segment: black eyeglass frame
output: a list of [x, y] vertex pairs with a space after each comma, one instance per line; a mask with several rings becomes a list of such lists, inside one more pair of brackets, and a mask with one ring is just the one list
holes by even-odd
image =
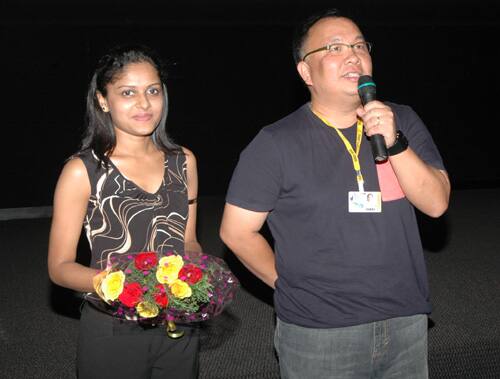
[[353, 44], [343, 43], [335, 42], [337, 43], [332, 43], [306, 53], [302, 59], [303, 62], [309, 55], [310, 55], [317, 52], [324, 51], [330, 51], [333, 46], [343, 46], [348, 47], [354, 51], [354, 47], [357, 45], [361, 44], [366, 45], [368, 54], [371, 53], [372, 47], [373, 46], [371, 42], [365, 41], [361, 41]]

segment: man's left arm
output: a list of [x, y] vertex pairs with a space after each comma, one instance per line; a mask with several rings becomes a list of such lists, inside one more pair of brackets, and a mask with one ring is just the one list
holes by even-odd
[[[407, 199], [418, 209], [425, 214], [432, 217], [439, 217], [447, 210], [450, 196], [450, 182], [446, 171], [437, 168], [424, 161], [409, 144], [408, 149], [389, 157], [390, 164]], [[396, 117], [391, 107], [379, 101], [373, 101], [358, 109], [358, 116], [363, 119], [366, 136], [377, 134], [383, 135], [387, 146], [393, 146], [396, 142]], [[414, 126], [420, 127], [417, 123], [421, 123], [420, 133], [414, 134], [421, 136], [429, 132], [422, 133], [425, 128], [416, 114], [412, 112]], [[415, 145], [420, 146], [420, 142], [413, 141]], [[439, 155], [436, 150], [434, 155]], [[423, 144], [425, 138], [421, 138]]]
[[432, 217], [439, 217], [447, 210], [448, 206], [451, 187], [447, 173], [443, 170], [437, 169], [425, 163], [409, 146], [404, 152], [388, 157], [401, 187], [407, 198], [415, 207], [425, 214]]

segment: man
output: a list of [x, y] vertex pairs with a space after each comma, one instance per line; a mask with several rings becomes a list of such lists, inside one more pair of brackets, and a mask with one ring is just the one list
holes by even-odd
[[[431, 312], [424, 258], [413, 207], [432, 217], [440, 217], [448, 207], [450, 184], [440, 156], [426, 128], [410, 107], [377, 101], [362, 106], [357, 90], [359, 76], [372, 74], [371, 47], [354, 22], [331, 10], [306, 21], [296, 38], [294, 53], [298, 72], [311, 93], [311, 101], [281, 120], [263, 129], [242, 153], [229, 187], [220, 236], [251, 272], [275, 290], [274, 300], [277, 319], [275, 342], [282, 378], [427, 378], [427, 314]], [[374, 162], [368, 138], [375, 134], [383, 135], [390, 157], [383, 164]], [[259, 231], [266, 220], [275, 241], [274, 252]]]

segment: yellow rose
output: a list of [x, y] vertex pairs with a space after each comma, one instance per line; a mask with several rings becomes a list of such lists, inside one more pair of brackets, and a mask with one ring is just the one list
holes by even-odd
[[184, 262], [181, 256], [177, 255], [169, 255], [171, 256], [162, 257], [159, 262], [158, 267], [156, 274], [156, 277], [159, 283], [164, 284], [170, 284], [174, 282], [178, 278], [178, 274], [180, 270], [183, 266]]
[[170, 289], [172, 293], [175, 297], [183, 299], [184, 298], [190, 297], [192, 294], [192, 290], [190, 286], [185, 282], [179, 279], [177, 279], [171, 284], [170, 285]]
[[123, 290], [125, 278], [125, 274], [121, 271], [110, 272], [102, 281], [101, 284], [101, 290], [104, 296], [104, 301], [112, 301], [116, 300]]
[[150, 302], [144, 301], [137, 304], [136, 308], [140, 316], [144, 318], [150, 318], [155, 317], [158, 315], [159, 311], [158, 307], [154, 304]]

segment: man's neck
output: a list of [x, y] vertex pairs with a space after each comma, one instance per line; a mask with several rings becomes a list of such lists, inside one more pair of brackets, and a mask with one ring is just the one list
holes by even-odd
[[355, 102], [343, 103], [335, 102], [337, 103], [328, 103], [312, 98], [311, 101], [311, 110], [315, 113], [324, 118], [331, 124], [340, 129], [351, 127], [357, 120], [357, 116], [356, 109], [358, 108], [359, 104]]

